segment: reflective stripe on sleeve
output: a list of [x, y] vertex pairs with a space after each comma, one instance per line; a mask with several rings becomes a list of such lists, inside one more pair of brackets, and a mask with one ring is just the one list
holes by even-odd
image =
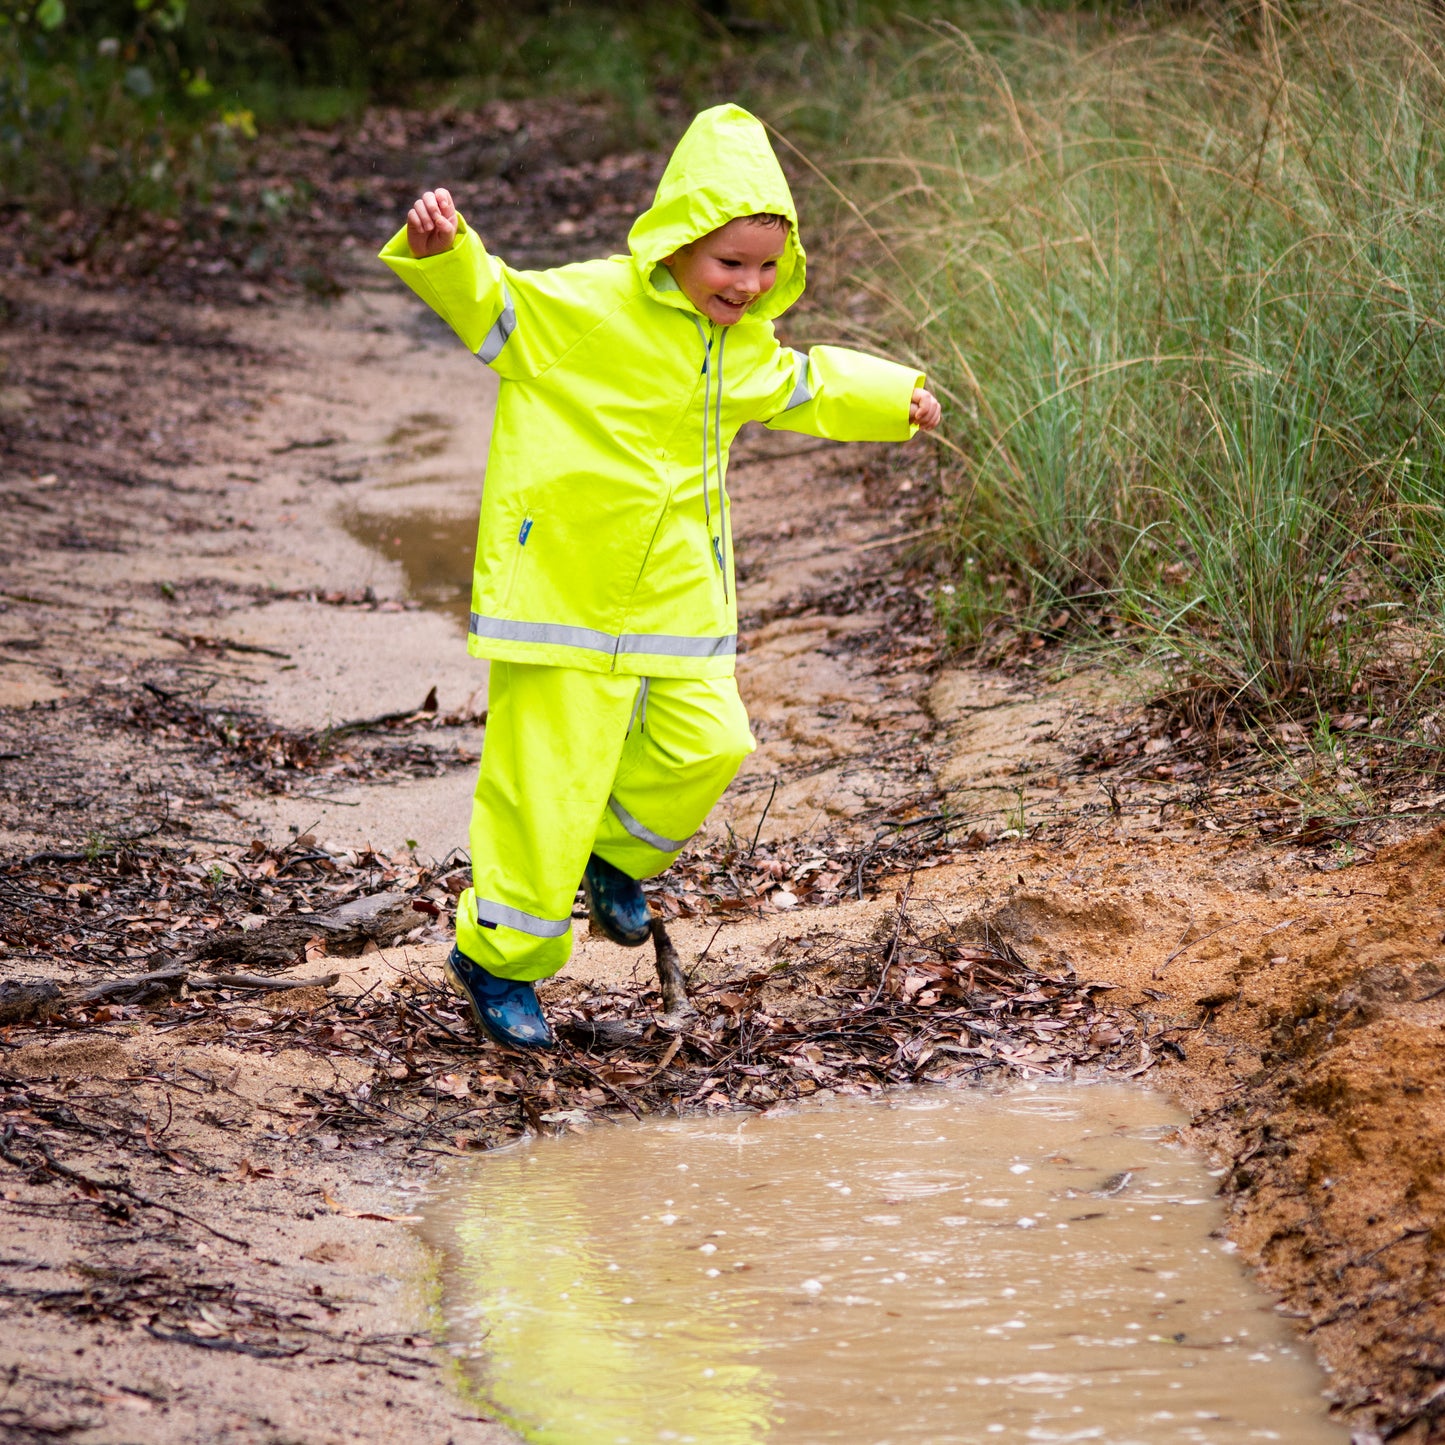
[[498, 902], [478, 897], [474, 900], [477, 921], [482, 925], [503, 926], [534, 936], [544, 938], [560, 937], [571, 930], [571, 918], [556, 920], [542, 918]]
[[677, 852], [685, 846], [689, 839], [672, 840], [654, 832], [636, 819], [622, 806], [615, 796], [609, 798], [608, 807], [624, 828], [631, 836], [661, 852], [669, 854]]
[[516, 313], [507, 288], [502, 286], [503, 310], [487, 334], [476, 354], [482, 362], [489, 365], [495, 361], [516, 329]]
[[796, 368], [795, 386], [784, 409], [788, 410], [811, 400], [814, 394], [811, 382], [811, 360], [806, 354], [793, 350]]
[[714, 637], [694, 637], [663, 634], [623, 634], [619, 636], [588, 628], [554, 623], [537, 623], [490, 617], [473, 612], [470, 617], [470, 633], [478, 638], [515, 642], [567, 646], [614, 656], [619, 654], [709, 658], [735, 655], [737, 648], [736, 634]]

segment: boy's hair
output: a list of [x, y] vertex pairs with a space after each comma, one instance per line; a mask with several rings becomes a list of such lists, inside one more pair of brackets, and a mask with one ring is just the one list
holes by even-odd
[[787, 217], [780, 214], [770, 213], [761, 213], [738, 218], [771, 229], [781, 229], [785, 231], [790, 229], [791, 224]]

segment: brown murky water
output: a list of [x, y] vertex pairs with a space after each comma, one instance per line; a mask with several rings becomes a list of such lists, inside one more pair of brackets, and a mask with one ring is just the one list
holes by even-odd
[[555, 1445], [840, 1441], [854, 1445], [1101, 1441], [1117, 1445], [1343, 1442], [1347, 1436], [1327, 1419], [1319, 1371], [1215, 1232], [1223, 1216], [1207, 1166], [1173, 1142], [1181, 1116], [1157, 1094], [1114, 1086], [1037, 1085], [1006, 1093], [914, 1092], [779, 1115], [647, 1122], [534, 1141], [457, 1171], [429, 1211], [429, 1238], [443, 1252], [443, 1317], [470, 1391], [528, 1440]]
[[477, 529], [476, 515], [460, 516], [442, 512], [420, 511], [392, 515], [353, 511], [341, 514], [342, 525], [351, 536], [380, 555], [398, 562], [402, 566], [407, 595], [431, 610], [438, 611], [456, 620], [465, 632], [469, 621], [470, 599]]

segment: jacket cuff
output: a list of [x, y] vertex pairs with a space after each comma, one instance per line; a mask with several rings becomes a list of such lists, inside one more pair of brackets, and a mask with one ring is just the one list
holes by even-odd
[[389, 239], [378, 254], [378, 259], [398, 274], [404, 274], [404, 268], [419, 267], [436, 270], [455, 260], [466, 248], [466, 239], [471, 233], [459, 211], [457, 217], [457, 233], [452, 246], [447, 251], [431, 257], [419, 258], [413, 255], [408, 242], [405, 224]]

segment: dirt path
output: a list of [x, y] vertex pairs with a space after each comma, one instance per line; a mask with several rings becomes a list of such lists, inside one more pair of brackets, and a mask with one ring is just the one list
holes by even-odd
[[[1333, 1368], [1341, 1407], [1408, 1440], [1442, 1439], [1441, 1182], [1445, 1152], [1445, 843], [1404, 829], [1345, 870], [1330, 838], [1266, 844], [1269, 797], [1228, 757], [1200, 760], [1178, 724], [1131, 701], [1139, 685], [1091, 671], [991, 673], [945, 666], [906, 558], [931, 523], [921, 453], [900, 472], [889, 455], [764, 434], [744, 441], [733, 467], [745, 633], [740, 676], [760, 745], [691, 857], [655, 897], [721, 1031], [756, 1017], [801, 1031], [835, 985], [885, 997], [889, 1043], [868, 1067], [797, 1047], [735, 1077], [654, 1037], [580, 1057], [590, 1087], [533, 1075], [471, 1041], [435, 983], [485, 706], [484, 669], [465, 657], [459, 620], [492, 380], [400, 295], [363, 288], [328, 309], [132, 312], [114, 300], [34, 287], [11, 302], [4, 485], [0, 838], [5, 932], [0, 977], [74, 984], [193, 958], [212, 936], [390, 887], [422, 904], [400, 945], [336, 960], [315, 943], [278, 978], [338, 977], [303, 996], [220, 990], [72, 1010], [50, 1023], [0, 1026], [7, 1154], [0, 1364], [13, 1374], [0, 1428], [26, 1440], [43, 1429], [77, 1440], [485, 1440], [500, 1437], [445, 1388], [446, 1356], [431, 1343], [424, 1257], [402, 1226], [439, 1162], [512, 1133], [633, 1106], [733, 1107], [902, 1080], [1104, 1068], [1157, 1081], [1193, 1108], [1199, 1140], [1228, 1164], [1236, 1240]], [[647, 960], [581, 935], [575, 963], [547, 994], [559, 1017], [647, 1019]], [[1006, 964], [1031, 990], [996, 1034], [931, 1020], [963, 995], [958, 969]]]

